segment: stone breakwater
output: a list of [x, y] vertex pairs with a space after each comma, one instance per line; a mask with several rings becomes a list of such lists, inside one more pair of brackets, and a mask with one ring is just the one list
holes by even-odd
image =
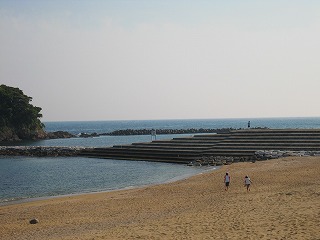
[[36, 146], [0, 146], [0, 155], [5, 156], [22, 156], [43, 157], [51, 157], [66, 156], [64, 157], [78, 156], [83, 149], [86, 149], [83, 147], [58, 147]]
[[[151, 135], [153, 130], [155, 133], [159, 135], [166, 134], [186, 134], [207, 133], [230, 133], [231, 131], [238, 130], [242, 130], [240, 129], [229, 128], [213, 129], [207, 129], [201, 128], [197, 129], [193, 128], [188, 128], [190, 129], [125, 129], [117, 130], [107, 133], [81, 133], [77, 136], [80, 137], [88, 137], [109, 136], [117, 136], [138, 135]], [[267, 129], [265, 128], [251, 128], [254, 129]]]
[[249, 157], [241, 157], [219, 156], [205, 156], [198, 158], [195, 159], [195, 160], [188, 163], [188, 166], [205, 166], [207, 165], [214, 166], [229, 165], [233, 163], [240, 162], [252, 162], [259, 161], [289, 157], [297, 157], [316, 156], [320, 156], [320, 151], [292, 151], [272, 150], [260, 150], [255, 152], [253, 156]]
[[[198, 129], [192, 128], [188, 128], [190, 129], [154, 129], [156, 134], [180, 134], [199, 133], [218, 133], [229, 132], [233, 129], [229, 128], [221, 129], [206, 129], [202, 128]], [[125, 129], [123, 130], [116, 130], [112, 132], [105, 134], [108, 135], [116, 136], [121, 135], [149, 135], [151, 134], [153, 130], [151, 129]]]
[[47, 132], [44, 138], [42, 139], [47, 139], [70, 138], [76, 138], [74, 137], [86, 138], [104, 136], [119, 136], [142, 135], [151, 135], [154, 130], [156, 134], [160, 135], [165, 134], [185, 134], [208, 133], [227, 133], [235, 129], [230, 128], [214, 129], [206, 129], [202, 128], [198, 129], [192, 128], [188, 128], [190, 129], [123, 129], [105, 133], [97, 133], [95, 132], [91, 133], [87, 133], [83, 132], [76, 135], [65, 131], [63, 131]]
[[256, 151], [254, 156], [256, 160], [261, 160], [274, 159], [286, 157], [295, 156], [320, 156], [320, 151], [292, 151], [274, 150], [259, 150], [261, 151]]

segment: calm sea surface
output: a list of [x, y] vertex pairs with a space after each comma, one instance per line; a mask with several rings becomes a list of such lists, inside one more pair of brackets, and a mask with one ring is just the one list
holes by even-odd
[[[161, 183], [200, 173], [209, 169], [204, 167], [188, 167], [184, 165], [148, 162], [98, 159], [78, 157], [61, 158], [0, 157], [0, 205], [23, 199], [92, 192], [105, 191]], [[67, 122], [45, 122], [46, 131], [67, 131], [75, 134], [84, 133], [105, 133], [121, 129], [177, 129], [200, 128], [246, 128], [247, 122], [251, 120], [251, 127], [286, 128], [320, 128], [320, 118], [266, 118], [264, 119], [223, 119], [189, 120], [111, 121]], [[104, 136], [93, 138], [81, 138], [61, 139], [23, 142], [13, 145], [54, 146], [90, 146], [94, 147], [107, 146], [137, 142], [151, 142], [151, 136], [144, 135], [140, 136]], [[171, 139], [178, 136], [192, 136], [189, 134], [181, 135], [158, 135], [156, 139]]]

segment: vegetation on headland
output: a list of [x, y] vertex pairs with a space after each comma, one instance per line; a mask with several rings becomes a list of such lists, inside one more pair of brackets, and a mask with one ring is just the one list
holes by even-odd
[[18, 88], [16, 88], [4, 85], [0, 85], [0, 141], [17, 141], [23, 139], [34, 139], [45, 138], [46, 135], [43, 129], [44, 125], [41, 123], [40, 119], [42, 116], [40, 107], [34, 106], [31, 104], [32, 98], [24, 94], [23, 91]]

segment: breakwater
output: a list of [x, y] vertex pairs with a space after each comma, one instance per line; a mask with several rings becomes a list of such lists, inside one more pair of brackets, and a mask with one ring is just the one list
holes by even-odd
[[[211, 134], [201, 134], [190, 137], [175, 138], [171, 140], [156, 140], [149, 143], [134, 143], [130, 145], [116, 145], [112, 147], [102, 147], [85, 150], [81, 153], [84, 156], [128, 160], [139, 160], [165, 162], [184, 163], [194, 162], [196, 160], [214, 160], [215, 163], [225, 163], [220, 157], [227, 158], [231, 161], [253, 161], [276, 156], [276, 150], [278, 155], [283, 154], [279, 151], [284, 151], [284, 157], [290, 153], [302, 155], [302, 152], [306, 153], [310, 151], [310, 155], [318, 154], [320, 150], [320, 129], [248, 129], [241, 130], [231, 131], [227, 133]], [[260, 150], [272, 152], [271, 155], [267, 152], [264, 154], [254, 154]]]
[[133, 143], [129, 145], [115, 145], [112, 147], [57, 147], [11, 146], [0, 147], [0, 155], [23, 156], [80, 156], [129, 160], [139, 160], [178, 163], [188, 163], [192, 162], [211, 163], [216, 165], [227, 164], [231, 162], [244, 161], [251, 161], [290, 156], [312, 156], [320, 154], [320, 129], [248, 129], [242, 130], [232, 131], [228, 133], [212, 134], [199, 134], [192, 137], [180, 137], [169, 140], [155, 140], [151, 142], [147, 142]]
[[64, 131], [62, 131], [46, 132], [44, 137], [40, 138], [43, 139], [48, 139], [71, 138], [77, 138], [75, 137], [86, 138], [104, 136], [119, 136], [142, 135], [151, 135], [152, 133], [160, 135], [171, 134], [186, 134], [209, 133], [226, 133], [236, 129], [231, 128], [213, 129], [200, 128], [200, 129], [193, 128], [189, 128], [187, 129], [123, 129], [112, 131], [113, 132], [99, 133], [95, 132], [91, 133], [82, 132], [78, 134], [74, 134]]
[[[222, 128], [218, 129], [214, 128], [213, 129], [207, 128], [189, 128], [187, 129], [125, 129], [117, 130], [107, 133], [81, 133], [77, 136], [82, 137], [88, 137], [109, 136], [119, 136], [140, 135], [151, 135], [152, 133], [160, 135], [167, 134], [188, 134], [207, 133], [215, 133], [220, 134], [225, 133], [229, 133], [236, 130], [241, 130], [241, 127], [240, 129], [228, 128]], [[254, 129], [268, 129], [266, 128], [251, 128]]]
[[54, 157], [63, 156], [68, 157], [73, 156], [77, 156], [86, 148], [84, 147], [59, 147], [37, 146], [0, 146], [0, 155], [7, 156], [22, 156], [43, 157]]
[[203, 133], [216, 133], [229, 132], [233, 129], [229, 128], [219, 129], [206, 129], [202, 128], [198, 129], [193, 128], [189, 128], [189, 129], [132, 129], [116, 130], [106, 134], [109, 135], [113, 136], [130, 135], [150, 135], [152, 132], [154, 130], [156, 134], [185, 134], [192, 133], [190, 134]]
[[227, 156], [203, 156], [195, 159], [189, 163], [187, 164], [190, 166], [196, 166], [209, 165], [213, 166], [226, 165], [237, 162], [246, 162], [250, 161], [252, 162], [264, 160], [275, 159], [287, 157], [295, 157], [320, 156], [320, 151], [292, 151], [272, 150], [260, 150], [255, 152], [252, 156], [239, 157]]

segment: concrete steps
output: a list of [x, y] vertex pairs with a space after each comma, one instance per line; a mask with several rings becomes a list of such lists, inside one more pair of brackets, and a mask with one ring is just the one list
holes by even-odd
[[189, 152], [163, 151], [141, 150], [137, 149], [113, 148], [106, 149], [96, 149], [83, 151], [81, 155], [83, 156], [103, 158], [111, 159], [128, 160], [133, 160], [150, 161], [159, 162], [180, 163], [184, 163], [192, 161], [198, 154], [194, 152]]
[[187, 163], [197, 158], [205, 156], [209, 156], [244, 157], [249, 158], [253, 156], [256, 151], [261, 150], [274, 150], [297, 151], [320, 151], [320, 129], [314, 129], [310, 130], [306, 129], [257, 129], [252, 130], [244, 130], [232, 131], [227, 134], [207, 134], [195, 135], [194, 137], [176, 138], [169, 140], [159, 140], [147, 143], [135, 143], [128, 145], [117, 146], [102, 148], [86, 149], [80, 154], [84, 156], [104, 158], [132, 160], [158, 161], [161, 162]]

